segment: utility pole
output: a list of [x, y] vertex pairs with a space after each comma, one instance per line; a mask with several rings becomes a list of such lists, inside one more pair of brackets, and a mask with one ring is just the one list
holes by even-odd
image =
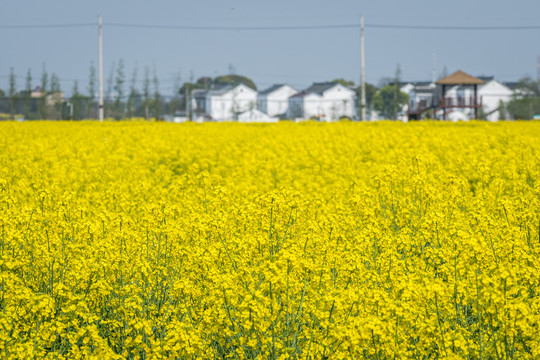
[[432, 83], [435, 83], [436, 81], [436, 55], [434, 52], [432, 55]]
[[99, 121], [102, 122], [104, 117], [103, 93], [103, 64], [102, 41], [102, 18], [100, 14], [99, 16], [98, 25], [99, 31]]
[[540, 82], [540, 56], [538, 56], [537, 59], [537, 80], [539, 80]]
[[189, 86], [186, 86], [185, 84], [185, 108], [186, 118], [189, 122], [191, 119], [189, 112]]
[[365, 55], [364, 32], [364, 18], [361, 14], [360, 21], [360, 25], [361, 37], [360, 41], [361, 49], [361, 120], [364, 121], [366, 120], [366, 101], [365, 90], [366, 92], [365, 85]]

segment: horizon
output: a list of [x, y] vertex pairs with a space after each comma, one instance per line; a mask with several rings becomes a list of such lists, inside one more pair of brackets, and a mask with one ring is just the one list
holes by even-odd
[[[7, 40], [4, 46], [5, 56], [0, 59], [0, 89], [7, 90], [11, 66], [17, 76], [17, 90], [23, 90], [27, 70], [31, 68], [34, 86], [39, 86], [43, 63], [49, 75], [54, 73], [59, 76], [62, 92], [69, 94], [76, 79], [80, 89], [85, 89], [88, 82], [88, 69], [92, 60], [97, 69], [97, 20], [99, 12], [103, 15], [104, 67], [104, 84], [118, 60], [124, 59], [126, 87], [136, 67], [140, 85], [145, 67], [156, 69], [162, 95], [172, 94], [179, 73], [181, 77], [180, 84], [204, 76], [214, 77], [234, 73], [252, 78], [260, 91], [278, 83], [285, 83], [301, 90], [313, 83], [341, 78], [360, 83], [359, 16], [364, 13], [366, 25], [366, 82], [377, 86], [383, 78], [393, 78], [399, 64], [403, 81], [431, 81], [434, 65], [437, 78], [446, 67], [448, 75], [460, 69], [475, 76], [492, 76], [500, 82], [516, 81], [526, 76], [536, 79], [537, 62], [540, 46], [536, 41], [540, 28], [534, 25], [540, 4], [525, 0], [511, 4], [501, 1], [457, 1], [450, 4], [434, 4], [421, 0], [415, 0], [405, 4], [389, 1], [372, 4], [345, 0], [332, 4], [314, 3], [303, 0], [290, 4], [280, 0], [272, 4], [257, 4], [242, 0], [184, 4], [168, 1], [152, 4], [138, 0], [128, 5], [96, 1], [89, 4], [73, 3], [63, 0], [45, 3], [34, 1], [7, 2], [0, 5], [0, 29]], [[80, 24], [67, 28], [50, 26]]]

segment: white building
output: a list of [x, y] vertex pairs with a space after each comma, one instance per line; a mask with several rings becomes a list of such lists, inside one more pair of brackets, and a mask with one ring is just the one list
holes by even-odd
[[239, 84], [235, 86], [227, 85], [217, 87], [208, 91], [206, 95], [204, 103], [205, 111], [214, 121], [226, 121], [237, 120], [237, 115], [248, 110], [255, 108], [258, 92], [243, 84]]
[[[476, 78], [464, 73], [459, 75], [466, 81], [469, 79], [478, 80], [476, 100], [475, 99], [474, 88], [469, 85], [446, 85], [445, 96], [445, 102], [455, 104], [455, 106], [447, 110], [446, 116], [448, 120], [455, 121], [462, 120], [466, 121], [475, 117], [474, 109], [470, 105], [478, 101], [485, 116], [488, 121], [496, 121], [500, 118], [499, 109], [500, 102], [506, 103], [511, 100], [513, 92], [509, 87], [497, 81], [492, 77], [481, 76]], [[442, 100], [442, 96], [441, 89], [433, 83], [424, 82], [426, 83], [406, 83], [401, 87], [401, 91], [409, 93], [409, 101], [407, 110], [409, 119], [420, 119], [426, 116], [426, 110], [433, 110]], [[438, 108], [435, 114], [436, 118], [443, 118], [443, 110]]]
[[487, 120], [492, 121], [498, 121], [504, 114], [499, 114], [499, 107], [501, 102], [506, 104], [512, 99], [513, 91], [505, 85], [491, 78], [490, 80], [485, 79], [485, 84], [479, 87], [478, 93], [482, 100], [483, 109]]
[[251, 109], [237, 115], [238, 122], [247, 123], [275, 123], [279, 121], [279, 118], [271, 116], [257, 109]]
[[[512, 90], [505, 85], [497, 81], [492, 77], [478, 77], [486, 83], [478, 86], [477, 96], [481, 103], [486, 120], [491, 121], [498, 121], [500, 117], [499, 110], [499, 106], [501, 102], [506, 103], [510, 101], [513, 93]], [[446, 98], [457, 99], [469, 99], [474, 97], [474, 91], [468, 87], [454, 86], [446, 91]], [[449, 115], [449, 119], [454, 120], [468, 120], [475, 117], [473, 109], [455, 109], [455, 114], [451, 113]]]
[[259, 92], [257, 96], [257, 108], [270, 116], [279, 116], [284, 117], [287, 111], [288, 107], [288, 98], [298, 93], [297, 90], [288, 85], [282, 84], [276, 84], [263, 91]]
[[426, 109], [432, 109], [436, 103], [437, 98], [436, 93], [437, 88], [435, 83], [431, 82], [417, 82], [413, 83], [409, 83], [406, 85], [401, 87], [400, 91], [406, 93], [409, 97], [409, 101], [403, 110], [404, 118], [408, 120], [419, 119], [427, 114], [424, 113]]
[[290, 97], [289, 100], [289, 107], [287, 112], [287, 116], [292, 119], [302, 118], [306, 119], [313, 118], [325, 121], [337, 120], [343, 117], [356, 118], [356, 92], [338, 83], [327, 82], [325, 83], [315, 83], [305, 90]]

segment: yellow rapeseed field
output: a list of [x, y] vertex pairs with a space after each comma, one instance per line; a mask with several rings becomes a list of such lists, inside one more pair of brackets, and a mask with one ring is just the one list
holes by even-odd
[[540, 122], [462, 123], [380, 123], [178, 124], [131, 122], [106, 123], [0, 122], [0, 359], [396, 359], [540, 359]]

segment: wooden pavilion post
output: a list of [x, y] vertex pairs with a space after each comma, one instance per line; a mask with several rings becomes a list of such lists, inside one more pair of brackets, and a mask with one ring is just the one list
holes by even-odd
[[443, 120], [446, 120], [446, 110], [445, 93], [446, 89], [444, 83], [442, 86], [442, 98], [443, 116]]
[[[485, 83], [484, 81], [467, 74], [460, 70], [456, 71], [456, 72], [437, 81], [437, 85], [442, 85], [442, 94], [441, 105], [443, 112], [443, 120], [446, 120], [447, 113], [447, 109], [458, 108], [464, 108], [468, 109], [473, 108], [475, 109], [474, 116], [478, 119], [478, 110], [479, 106], [478, 101], [477, 86]], [[468, 90], [472, 84], [474, 91], [474, 99], [469, 99], [457, 97], [457, 101], [447, 102], [446, 99], [446, 87], [449, 86], [467, 86]]]
[[477, 84], [474, 84], [474, 100], [475, 118], [477, 121], [478, 117], [478, 106], [479, 106], [477, 98]]

